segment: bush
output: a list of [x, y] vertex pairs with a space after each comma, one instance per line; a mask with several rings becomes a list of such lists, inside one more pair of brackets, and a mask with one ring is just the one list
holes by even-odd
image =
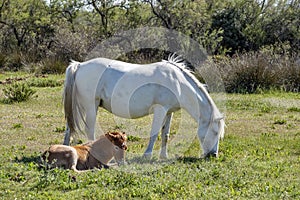
[[6, 59], [6, 55], [0, 53], [0, 70], [4, 68], [6, 61], [7, 57]]
[[28, 85], [34, 87], [57, 87], [62, 85], [63, 83], [63, 81], [60, 81], [51, 79], [39, 78], [35, 78], [33, 79], [28, 81]]
[[300, 91], [300, 67], [298, 62], [297, 64], [297, 56], [290, 56], [286, 54], [275, 54], [269, 51], [259, 51], [255, 52], [251, 52], [243, 54], [236, 54], [234, 58], [222, 57], [218, 57], [215, 63], [220, 71], [225, 87], [226, 91], [230, 93], [254, 93], [261, 90], [278, 89], [288, 91], [296, 92]]
[[0, 54], [0, 69], [4, 71], [18, 71], [24, 69], [24, 66], [28, 65], [28, 63], [32, 63], [33, 62], [35, 58], [33, 57], [36, 55], [30, 55], [27, 51], [26, 53], [19, 51], [15, 51], [8, 53], [9, 52], [1, 53]]
[[23, 55], [24, 54], [18, 51], [16, 51], [12, 53], [8, 56], [7, 57], [6, 61], [4, 66], [5, 70], [13, 71], [17, 71], [21, 69], [25, 61], [25, 56]]
[[3, 101], [6, 103], [9, 103], [26, 101], [34, 94], [37, 92], [29, 87], [28, 84], [24, 83], [16, 83], [18, 82], [11, 84], [6, 86], [3, 90], [4, 96], [7, 98]]
[[[289, 63], [291, 64], [287, 66], [286, 69], [289, 69], [285, 72], [283, 72], [284, 74], [281, 81], [281, 89], [283, 89], [285, 91], [296, 92], [300, 92], [300, 63], [297, 63], [297, 61], [293, 61], [295, 62]], [[285, 70], [284, 68], [283, 70]]]
[[40, 67], [35, 70], [36, 73], [45, 74], [60, 74], [64, 73], [68, 65], [69, 64], [59, 59], [52, 58], [48, 58], [41, 61]]

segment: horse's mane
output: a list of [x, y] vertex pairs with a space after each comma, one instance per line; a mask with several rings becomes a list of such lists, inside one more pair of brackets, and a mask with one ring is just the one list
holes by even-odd
[[209, 96], [207, 91], [202, 83], [198, 80], [194, 74], [194, 72], [187, 68], [186, 64], [183, 59], [182, 56], [174, 54], [170, 54], [168, 58], [168, 60], [163, 60], [163, 61], [171, 64], [176, 67], [182, 71], [185, 77], [193, 81], [193, 82], [202, 92], [207, 94], [208, 98], [210, 103], [214, 104]]
[[206, 90], [203, 84], [201, 84], [194, 74], [194, 72], [192, 70], [188, 69], [186, 64], [184, 60], [181, 55], [177, 55], [174, 53], [175, 54], [171, 54], [168, 56], [168, 60], [164, 62], [167, 62], [177, 67], [178, 68], [183, 72], [185, 76], [192, 80], [200, 90], [206, 91]]
[[[204, 84], [200, 83], [200, 82], [196, 77], [191, 70], [187, 68], [186, 64], [183, 59], [182, 56], [174, 54], [170, 54], [168, 58], [168, 60], [163, 60], [163, 62], [166, 62], [171, 64], [181, 70], [184, 76], [188, 79], [192, 81], [207, 98], [213, 110], [211, 118], [211, 121], [215, 121], [214, 120], [219, 118], [223, 118], [222, 114], [220, 112], [217, 107], [208, 93], [208, 92], [204, 86]], [[224, 131], [225, 130], [221, 130], [220, 136], [223, 137]]]

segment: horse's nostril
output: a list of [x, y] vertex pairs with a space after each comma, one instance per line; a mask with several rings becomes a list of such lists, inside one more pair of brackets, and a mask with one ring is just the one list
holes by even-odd
[[126, 159], [122, 160], [118, 162], [117, 161], [118, 166], [122, 165], [126, 165], [127, 164], [125, 160]]

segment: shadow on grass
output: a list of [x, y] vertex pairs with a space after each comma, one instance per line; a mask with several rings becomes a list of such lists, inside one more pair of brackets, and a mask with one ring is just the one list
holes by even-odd
[[201, 161], [202, 161], [204, 160], [198, 157], [179, 157], [178, 156], [177, 161], [185, 163], [195, 163]]
[[159, 164], [179, 162], [186, 163], [196, 163], [200, 162], [209, 161], [213, 159], [215, 159], [215, 157], [200, 158], [198, 157], [187, 157], [184, 156], [180, 157], [167, 159], [163, 159], [163, 160], [155, 158], [148, 159], [143, 157], [134, 157], [127, 160], [126, 161], [127, 164]]
[[146, 158], [142, 156], [137, 156], [135, 157], [134, 157], [126, 159], [126, 163], [129, 164], [155, 164], [161, 162], [161, 161], [156, 158]]
[[40, 163], [41, 159], [40, 155], [32, 155], [30, 156], [22, 156], [21, 158], [17, 157], [14, 159], [14, 162], [21, 163], [33, 163], [31, 162], [38, 164]]
[[183, 163], [196, 163], [200, 162], [209, 161], [216, 159], [218, 159], [214, 156], [209, 156], [204, 158], [194, 157], [178, 157], [176, 160]]

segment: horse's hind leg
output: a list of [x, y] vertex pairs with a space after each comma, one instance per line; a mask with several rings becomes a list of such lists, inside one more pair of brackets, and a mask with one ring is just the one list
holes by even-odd
[[87, 109], [86, 116], [86, 132], [88, 135], [88, 139], [91, 140], [95, 140], [95, 135], [94, 133], [96, 121], [96, 110], [94, 106], [89, 106], [91, 107]]
[[152, 154], [152, 151], [159, 132], [164, 122], [166, 117], [167, 111], [163, 106], [159, 105], [154, 105], [152, 109], [154, 114], [153, 117], [152, 126], [150, 136], [150, 138], [147, 149], [146, 150], [144, 153], [144, 157], [147, 158], [151, 158]]
[[169, 113], [171, 114], [167, 114], [164, 124], [162, 128], [162, 136], [161, 134], [162, 142], [160, 155], [160, 159], [166, 159], [168, 158], [167, 149], [167, 144], [169, 137], [171, 121], [173, 113]]

